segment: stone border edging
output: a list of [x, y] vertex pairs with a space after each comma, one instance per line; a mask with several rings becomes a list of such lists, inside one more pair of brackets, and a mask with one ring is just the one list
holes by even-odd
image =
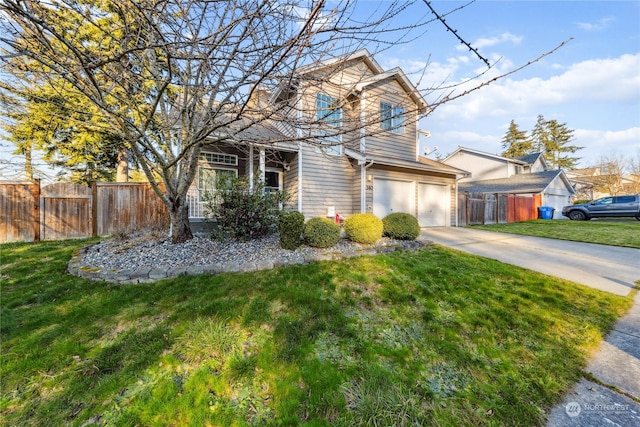
[[270, 269], [282, 266], [304, 264], [319, 261], [324, 261], [394, 252], [400, 250], [415, 250], [424, 247], [428, 243], [415, 240], [386, 246], [379, 246], [351, 248], [347, 250], [338, 250], [330, 248], [312, 255], [290, 257], [278, 257], [252, 262], [243, 263], [233, 262], [225, 264], [217, 263], [180, 267], [142, 267], [135, 269], [116, 270], [86, 265], [83, 261], [83, 255], [87, 252], [91, 245], [81, 249], [73, 255], [68, 264], [67, 273], [94, 281], [101, 281], [118, 284], [152, 283], [158, 280], [175, 277], [205, 274], [234, 273], [253, 272]]

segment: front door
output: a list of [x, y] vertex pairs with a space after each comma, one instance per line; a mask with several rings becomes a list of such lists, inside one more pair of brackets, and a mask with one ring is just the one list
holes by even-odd
[[265, 192], [269, 192], [282, 191], [283, 189], [283, 174], [281, 171], [267, 170], [265, 173], [265, 181], [264, 179], [265, 187]]

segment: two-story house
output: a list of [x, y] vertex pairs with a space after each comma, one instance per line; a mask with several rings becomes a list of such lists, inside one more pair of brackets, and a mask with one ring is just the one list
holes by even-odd
[[[338, 215], [343, 219], [355, 213], [370, 212], [381, 218], [392, 212], [407, 212], [416, 216], [422, 226], [447, 226], [455, 223], [457, 180], [465, 175], [465, 171], [419, 156], [418, 119], [430, 111], [428, 105], [400, 68], [384, 71], [367, 50], [360, 50], [353, 53], [303, 67], [296, 75], [271, 93], [256, 93], [256, 102], [266, 108], [296, 116], [296, 120], [272, 120], [252, 129], [252, 142], [210, 146], [202, 154], [197, 178], [190, 193], [191, 198], [190, 211], [192, 217], [202, 216], [201, 204], [203, 192], [215, 190], [215, 178], [221, 174], [260, 176], [268, 187], [285, 191], [292, 197], [288, 208], [302, 212], [306, 218]], [[256, 142], [256, 137], [263, 138], [264, 143]]]
[[561, 214], [562, 207], [569, 204], [575, 191], [566, 174], [561, 169], [549, 170], [542, 153], [536, 153], [514, 158], [509, 158], [463, 147], [460, 147], [444, 159], [443, 163], [469, 171], [471, 175], [460, 180], [459, 191], [472, 193], [512, 194], [524, 197], [540, 196], [541, 200], [540, 205], [555, 208], [553, 219], [565, 219]]

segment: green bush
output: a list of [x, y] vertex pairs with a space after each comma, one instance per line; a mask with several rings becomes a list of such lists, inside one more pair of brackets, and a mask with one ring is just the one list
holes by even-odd
[[301, 212], [293, 211], [291, 212], [286, 212], [281, 214], [279, 224], [280, 246], [285, 249], [294, 250], [301, 244], [301, 239], [304, 228], [304, 216]]
[[384, 228], [383, 234], [388, 237], [400, 240], [414, 240], [420, 235], [420, 227], [416, 218], [408, 213], [399, 213], [391, 213], [382, 220]]
[[223, 240], [229, 238], [237, 238], [245, 240], [273, 233], [277, 230], [280, 212], [280, 205], [286, 202], [287, 195], [280, 192], [265, 192], [264, 183], [259, 179], [255, 179], [252, 189], [246, 177], [224, 178], [219, 180], [216, 185], [217, 190], [214, 194], [205, 193], [205, 213], [216, 222], [216, 228], [211, 236]]
[[340, 226], [330, 219], [321, 217], [317, 217], [309, 220], [306, 224], [304, 230], [304, 237], [305, 241], [309, 246], [319, 248], [326, 248], [331, 247], [337, 244], [340, 238]]
[[383, 222], [377, 217], [370, 213], [358, 213], [347, 218], [344, 222], [344, 230], [347, 237], [351, 240], [357, 243], [372, 244], [382, 237], [383, 229]]

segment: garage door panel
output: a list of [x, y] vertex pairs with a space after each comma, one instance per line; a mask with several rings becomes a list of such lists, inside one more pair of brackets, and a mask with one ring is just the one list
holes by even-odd
[[425, 184], [419, 184], [418, 191], [418, 221], [421, 227], [447, 226], [447, 216], [449, 211], [450, 199], [449, 187], [445, 185]]
[[415, 185], [413, 182], [384, 179], [374, 179], [373, 198], [373, 214], [382, 219], [390, 213], [399, 212], [404, 212], [413, 214], [415, 211]]

